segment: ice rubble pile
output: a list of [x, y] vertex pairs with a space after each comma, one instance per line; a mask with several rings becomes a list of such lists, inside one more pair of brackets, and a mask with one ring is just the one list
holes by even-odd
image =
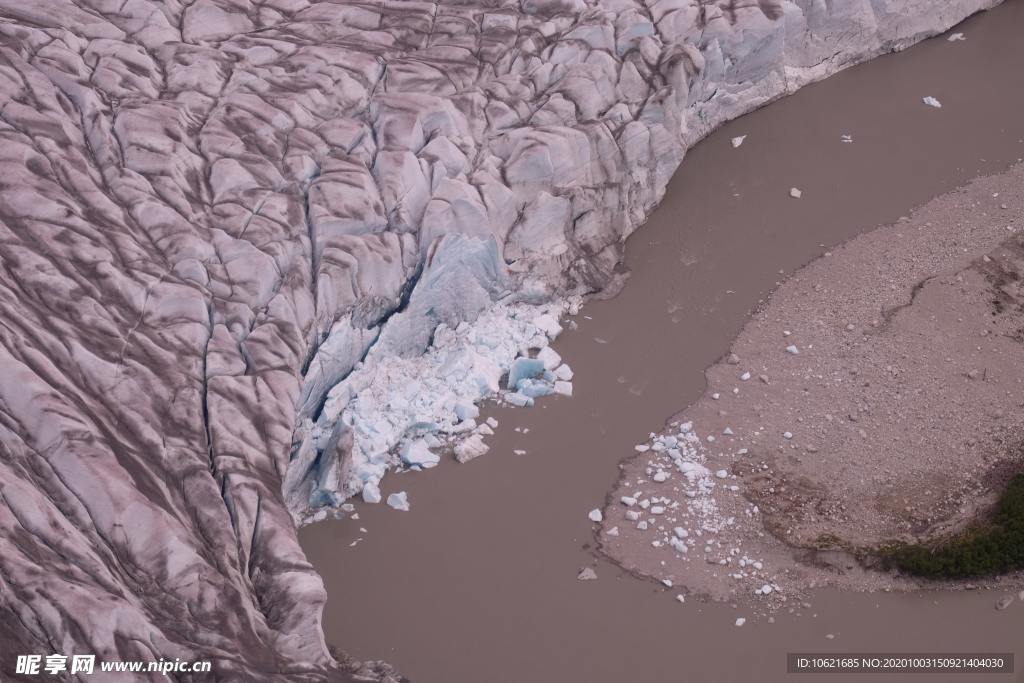
[[[0, 259], [0, 483], [0, 568], [5, 652], [90, 651], [105, 659], [213, 659], [221, 677], [250, 681], [323, 681], [337, 670], [319, 631], [324, 589], [298, 547], [292, 514], [342, 497], [378, 465], [385, 445], [425, 465], [432, 458], [396, 405], [386, 423], [360, 417], [374, 404], [402, 395], [382, 386], [389, 372], [441, 381], [427, 369], [453, 341], [481, 351], [458, 324], [494, 314], [493, 328], [516, 332], [526, 309], [603, 286], [621, 258], [624, 238], [653, 208], [687, 147], [716, 125], [847, 65], [937, 32], [996, 0], [857, 0], [845, 3], [600, 0], [536, 0], [450, 3], [287, 0], [0, 0]], [[509, 398], [523, 403], [548, 389], [568, 392], [557, 370], [521, 362]], [[459, 386], [441, 391], [468, 420], [470, 395]], [[512, 345], [499, 344], [501, 372], [513, 369]]]

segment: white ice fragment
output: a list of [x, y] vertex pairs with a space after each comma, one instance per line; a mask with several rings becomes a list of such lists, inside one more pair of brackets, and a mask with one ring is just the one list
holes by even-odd
[[720, 398], [720, 394], [716, 392], [717, 393], [712, 393], [711, 396], [713, 400], [719, 400]]
[[607, 535], [615, 537], [619, 536], [619, 530], [617, 526], [613, 527], [607, 531]]
[[685, 596], [682, 594], [677, 594], [675, 599], [682, 604], [685, 604]]
[[733, 148], [737, 148], [742, 145], [747, 135], [740, 136], [736, 136], [731, 139], [731, 143]]
[[740, 379], [741, 381], [745, 381], [749, 380], [751, 376], [751, 372], [745, 372], [740, 375]]
[[769, 584], [766, 584], [762, 586], [760, 590], [763, 595], [767, 595], [769, 594], [773, 591], [773, 587]]
[[941, 108], [942, 106], [940, 101], [934, 97], [930, 96], [926, 96], [921, 100], [927, 105], [936, 108]]
[[746, 619], [742, 617], [736, 619], [735, 624], [737, 627], [741, 627], [746, 623]]
[[621, 503], [627, 506], [627, 507], [631, 507], [636, 504], [637, 500], [635, 497], [627, 496], [622, 496], [620, 499]]
[[782, 436], [786, 439], [789, 440], [793, 438], [793, 434], [791, 432], [787, 431], [785, 432], [784, 432]]
[[786, 352], [794, 355], [798, 355], [800, 352], [797, 346], [793, 345], [791, 345], [786, 347]]
[[565, 396], [570, 397], [573, 395], [573, 386], [572, 382], [557, 380], [554, 384], [554, 393]]
[[455, 404], [454, 409], [458, 418], [463, 421], [477, 418], [480, 414], [479, 408], [471, 402], [466, 401], [462, 401]]
[[958, 32], [950, 35], [947, 39], [949, 42], [953, 42], [962, 41], [966, 40], [964, 33]]
[[436, 466], [439, 462], [440, 456], [430, 451], [424, 439], [417, 439], [405, 444], [400, 451], [400, 456], [403, 462], [409, 466], [418, 466], [424, 468], [428, 468]]
[[373, 481], [368, 481], [363, 485], [362, 492], [362, 497], [365, 502], [375, 504], [381, 502], [381, 493], [378, 486]]
[[561, 326], [555, 318], [549, 314], [545, 313], [537, 317], [533, 321], [534, 325], [552, 339], [556, 338], [563, 330]]
[[455, 445], [454, 450], [457, 459], [460, 463], [464, 463], [488, 452], [490, 447], [484, 442], [482, 434], [472, 434]]
[[499, 424], [498, 420], [493, 417], [487, 417], [486, 422], [492, 429], [497, 428]]
[[679, 539], [683, 539], [687, 538], [689, 534], [687, 530], [681, 527], [675, 527], [673, 530], [674, 535]]
[[669, 474], [661, 470], [659, 470], [652, 476], [652, 480], [658, 483], [662, 483], [669, 478]]
[[387, 505], [397, 510], [404, 511], [410, 511], [410, 506], [408, 500], [407, 492], [403, 491], [390, 494], [387, 499]]
[[728, 477], [728, 471], [724, 469], [719, 469], [721, 470], [716, 471], [715, 476], [720, 479], [724, 479]]
[[635, 446], [634, 445], [634, 450], [641, 453], [649, 451], [651, 447], [645, 444], [640, 444]]
[[514, 392], [512, 393], [508, 393], [504, 395], [504, 399], [509, 403], [521, 407], [526, 407], [533, 406], [534, 402], [534, 399], [518, 392]]
[[726, 427], [723, 431], [724, 436], [725, 435], [732, 435], [734, 434], [733, 430], [729, 427]]
[[661, 582], [664, 586], [668, 587], [672, 587], [674, 582], [670, 579], [662, 579]]
[[537, 360], [539, 360], [543, 363], [543, 367], [548, 370], [555, 370], [561, 363], [561, 356], [549, 346], [540, 349], [537, 355]]
[[574, 374], [570, 366], [562, 362], [554, 371], [555, 378], [558, 380], [569, 381], [573, 379]]
[[577, 580], [584, 581], [595, 580], [598, 578], [595, 571], [591, 568], [588, 567], [581, 570], [577, 576]]
[[626, 518], [630, 521], [636, 521], [640, 519], [640, 513], [634, 510], [630, 510], [625, 513]]
[[847, 134], [843, 134], [841, 137], [841, 141], [844, 143], [852, 143], [853, 139], [851, 135]]
[[595, 523], [599, 523], [603, 521], [603, 515], [601, 510], [595, 508], [588, 513], [588, 518]]
[[802, 197], [802, 191], [795, 187], [791, 188], [789, 193], [792, 198], [798, 199]]

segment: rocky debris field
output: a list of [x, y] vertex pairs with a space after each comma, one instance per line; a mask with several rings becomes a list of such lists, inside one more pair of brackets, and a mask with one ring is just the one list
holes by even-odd
[[865, 570], [853, 555], [896, 541], [932, 541], [945, 538], [989, 511], [1012, 473], [1024, 470], [1024, 225], [1024, 165], [982, 180], [930, 202], [894, 225], [878, 228], [822, 256], [784, 282], [745, 327], [728, 355], [706, 372], [708, 390], [698, 402], [674, 418], [671, 430], [636, 448], [641, 452], [627, 462], [606, 513], [600, 541], [605, 552], [632, 570], [716, 597], [747, 596], [774, 607], [808, 587], [827, 584], [867, 588], [915, 585], [908, 580]]
[[[323, 680], [340, 675], [319, 630], [325, 591], [296, 543], [295, 524], [319, 506], [332, 509], [398, 464], [411, 428], [440, 431], [465, 399], [399, 406], [401, 397], [374, 383], [436, 349], [452, 351], [461, 387], [496, 370], [472, 375], [472, 353], [510, 364], [551, 335], [536, 323], [565, 296], [599, 289], [613, 277], [625, 237], [645, 219], [689, 145], [719, 123], [858, 61], [937, 33], [996, 0], [856, 2], [825, 7], [773, 0], [751, 2], [525, 0], [521, 3], [337, 2], [298, 0], [35, 0], [0, 0], [0, 307], [0, 605], [10, 617], [0, 627], [5, 652], [93, 651], [102, 659], [211, 658], [221, 680]], [[486, 313], [516, 339], [480, 339], [462, 327]], [[388, 424], [361, 422], [367, 390], [388, 403]], [[565, 381], [534, 370], [530, 380]]]

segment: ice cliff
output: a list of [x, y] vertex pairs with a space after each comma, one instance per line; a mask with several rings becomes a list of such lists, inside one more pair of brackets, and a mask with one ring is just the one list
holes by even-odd
[[[96, 652], [102, 659], [214, 658], [218, 681], [323, 681], [342, 675], [325, 647], [319, 624], [325, 591], [297, 544], [293, 518], [362, 490], [400, 457], [424, 457], [427, 438], [472, 420], [472, 401], [493, 390], [516, 357], [556, 335], [554, 320], [570, 296], [600, 289], [613, 278], [626, 238], [654, 207], [688, 146], [722, 122], [861, 60], [932, 35], [998, 0], [727, 1], [543, 0], [468, 2], [258, 0], [0, 0], [0, 609], [0, 642], [5, 653]], [[416, 378], [423, 391], [395, 392], [395, 385]]]

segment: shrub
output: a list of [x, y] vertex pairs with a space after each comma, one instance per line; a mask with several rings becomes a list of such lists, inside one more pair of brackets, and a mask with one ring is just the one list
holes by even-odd
[[1024, 568], [1024, 474], [1018, 474], [1012, 478], [997, 505], [991, 521], [984, 525], [979, 525], [936, 547], [930, 547], [919, 544], [898, 544], [882, 551], [883, 556], [889, 564], [909, 574], [929, 579], [960, 579], [996, 575]]

